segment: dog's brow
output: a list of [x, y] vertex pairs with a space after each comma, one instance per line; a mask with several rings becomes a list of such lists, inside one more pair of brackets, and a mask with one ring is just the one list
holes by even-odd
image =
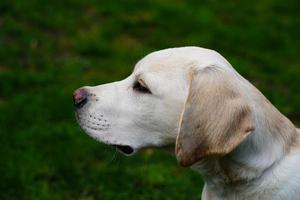
[[135, 77], [135, 81], [140, 81], [144, 83], [145, 83], [144, 78], [142, 74], [137, 74]]
[[146, 83], [144, 77], [143, 79], [142, 74], [138, 74], [137, 76], [136, 74], [135, 81], [137, 81], [141, 82], [141, 84], [148, 87]]
[[143, 79], [142, 78], [142, 74], [138, 74], [135, 76], [135, 80]]

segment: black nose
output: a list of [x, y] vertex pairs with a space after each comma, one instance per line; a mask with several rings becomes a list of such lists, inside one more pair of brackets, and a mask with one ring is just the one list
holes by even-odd
[[88, 94], [87, 90], [83, 89], [77, 89], [73, 94], [73, 98], [74, 106], [75, 104], [76, 108], [80, 108], [84, 106], [87, 102], [88, 100], [87, 96], [88, 98]]

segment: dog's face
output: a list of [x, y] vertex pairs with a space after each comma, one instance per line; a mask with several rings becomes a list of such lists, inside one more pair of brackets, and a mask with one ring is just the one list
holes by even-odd
[[[236, 131], [240, 131], [239, 126], [231, 121], [236, 118], [243, 124], [244, 117], [248, 118], [247, 113], [248, 109], [240, 99], [237, 91], [231, 91], [227, 78], [229, 74], [234, 73], [226, 60], [217, 53], [210, 50], [192, 47], [168, 49], [150, 54], [137, 63], [132, 74], [127, 78], [121, 81], [92, 87], [82, 87], [74, 93], [74, 101], [77, 108], [76, 113], [77, 120], [84, 131], [97, 140], [104, 143], [117, 146], [120, 151], [127, 155], [132, 154], [142, 148], [167, 146], [176, 144], [177, 157], [182, 165], [189, 166], [206, 155], [226, 153], [242, 141], [251, 129], [252, 125], [246, 124], [241, 133], [237, 133], [232, 140], [226, 133], [221, 133], [221, 129]], [[225, 115], [232, 115], [230, 121], [225, 120]], [[220, 76], [219, 71], [227, 71], [224, 76]], [[225, 102], [224, 106], [220, 104], [220, 100]], [[233, 111], [229, 110], [234, 107]]]
[[157, 53], [148, 56], [137, 63], [132, 74], [124, 80], [107, 84], [91, 87], [83, 87], [87, 94], [87, 100], [85, 105], [76, 110], [76, 116], [81, 127], [91, 136], [97, 140], [112, 145], [116, 145], [124, 154], [131, 154], [144, 147], [163, 146], [175, 144], [178, 123], [185, 98], [186, 98], [188, 84], [186, 78], [186, 71], [183, 66], [187, 63], [181, 62], [176, 62], [168, 55], [161, 55]]

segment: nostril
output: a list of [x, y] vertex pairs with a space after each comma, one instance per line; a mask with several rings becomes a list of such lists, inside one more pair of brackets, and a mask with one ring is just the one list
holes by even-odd
[[88, 93], [87, 90], [83, 89], [80, 89], [76, 90], [73, 94], [73, 99], [74, 105], [78, 108], [80, 108], [86, 104], [87, 102]]

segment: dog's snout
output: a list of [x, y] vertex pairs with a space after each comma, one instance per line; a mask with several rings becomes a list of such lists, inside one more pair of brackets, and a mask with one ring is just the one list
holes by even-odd
[[73, 99], [74, 105], [77, 107], [75, 108], [80, 108], [84, 106], [87, 103], [88, 99], [88, 91], [85, 89], [84, 89], [80, 88], [82, 89], [77, 89], [73, 94]]

